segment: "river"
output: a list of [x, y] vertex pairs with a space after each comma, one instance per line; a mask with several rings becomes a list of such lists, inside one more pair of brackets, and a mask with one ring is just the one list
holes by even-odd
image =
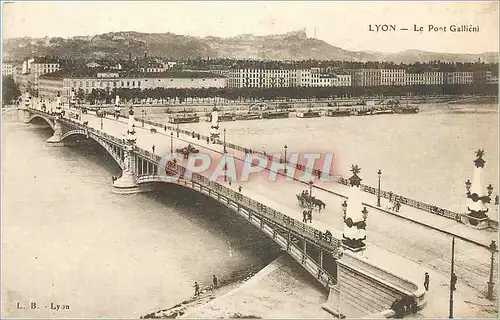
[[[213, 273], [222, 281], [245, 276], [250, 271], [255, 272], [278, 256], [278, 248], [255, 228], [212, 200], [187, 190], [170, 187], [163, 192], [125, 196], [112, 193], [111, 176], [119, 174], [119, 169], [111, 160], [107, 161], [103, 151], [93, 144], [84, 148], [53, 148], [45, 146], [45, 140], [52, 135], [50, 127], [4, 122], [2, 152], [3, 199], [2, 204], [2, 317], [42, 318], [55, 317], [91, 318], [98, 317], [139, 317], [149, 312], [174, 305], [192, 296], [194, 281], [198, 281], [202, 287], [210, 285]], [[70, 306], [69, 310], [51, 311], [51, 303]], [[30, 310], [31, 302], [36, 303], [38, 309]]]

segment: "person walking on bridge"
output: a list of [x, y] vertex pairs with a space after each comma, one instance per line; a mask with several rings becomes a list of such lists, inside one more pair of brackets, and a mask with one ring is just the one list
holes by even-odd
[[198, 296], [200, 294], [199, 287], [198, 283], [196, 281], [194, 284], [195, 292], [194, 296]]
[[155, 144], [154, 146], [153, 144], [152, 149], [153, 155], [155, 152]]
[[242, 187], [240, 184], [238, 188], [239, 193], [241, 193]]
[[426, 291], [430, 290], [429, 289], [429, 286], [430, 278], [428, 273], [426, 271], [424, 279], [424, 286]]
[[213, 289], [216, 289], [218, 285], [218, 279], [215, 274], [214, 276], [213, 274], [213, 280], [212, 278], [213, 282]]

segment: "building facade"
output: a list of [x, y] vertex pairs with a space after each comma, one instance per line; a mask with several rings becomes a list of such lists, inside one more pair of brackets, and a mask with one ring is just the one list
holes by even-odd
[[199, 73], [192, 74], [186, 73], [154, 76], [153, 74], [124, 75], [114, 72], [102, 72], [91, 76], [49, 75], [41, 76], [39, 87], [39, 95], [46, 96], [52, 96], [59, 92], [68, 99], [73, 89], [76, 93], [81, 89], [85, 94], [89, 94], [94, 89], [100, 89], [108, 91], [121, 88], [136, 89], [173, 88], [224, 88], [226, 85], [226, 78], [222, 76], [208, 73], [203, 74]]
[[473, 72], [446, 72], [444, 80], [445, 80], [444, 84], [471, 84], [473, 83], [473, 79], [474, 77]]
[[381, 69], [353, 69], [347, 71], [351, 76], [351, 80], [352, 86], [361, 86], [365, 87], [380, 86], [381, 84]]
[[290, 69], [231, 69], [228, 71], [227, 86], [231, 88], [262, 88], [285, 87], [290, 87]]
[[406, 70], [404, 69], [381, 69], [380, 72], [380, 85], [383, 86], [402, 86], [406, 85]]

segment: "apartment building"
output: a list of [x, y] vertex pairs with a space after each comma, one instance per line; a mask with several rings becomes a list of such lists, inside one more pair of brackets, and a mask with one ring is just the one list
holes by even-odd
[[406, 85], [406, 70], [404, 69], [380, 69], [380, 85], [383, 86], [402, 86]]
[[444, 83], [447, 84], [472, 84], [473, 82], [474, 77], [473, 72], [446, 72], [444, 78]]
[[351, 76], [351, 82], [352, 86], [365, 86], [363, 87], [380, 86], [381, 84], [381, 69], [352, 69], [347, 71]]
[[228, 73], [227, 86], [231, 88], [262, 88], [285, 87], [290, 87], [290, 69], [255, 69], [249, 68], [247, 69], [230, 69]]

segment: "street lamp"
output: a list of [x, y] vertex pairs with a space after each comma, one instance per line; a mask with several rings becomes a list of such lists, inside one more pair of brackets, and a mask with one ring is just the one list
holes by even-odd
[[342, 209], [344, 216], [346, 213], [347, 207], [348, 205], [346, 200], [342, 203], [341, 207], [342, 205]]
[[101, 116], [100, 121], [100, 127], [102, 131], [103, 129], [103, 119]]
[[313, 181], [312, 180], [308, 183], [309, 185], [309, 189], [310, 187], [309, 194], [311, 198], [312, 196], [312, 191]]
[[490, 196], [491, 198], [491, 196], [493, 189], [492, 185], [490, 183], [487, 188], [489, 198]]
[[471, 184], [470, 179], [468, 179], [465, 183], [468, 197], [470, 194], [470, 189], [472, 182]]
[[146, 113], [145, 110], [141, 110], [142, 118], [142, 127], [144, 127], [144, 118]]
[[380, 169], [379, 169], [377, 173], [378, 175], [378, 189], [377, 202], [377, 206], [379, 207], [381, 206], [380, 202], [381, 196], [380, 197], [381, 187], [381, 175], [382, 173]]
[[223, 139], [224, 149], [224, 153], [227, 153], [226, 146], [226, 129], [224, 129], [223, 132]]
[[179, 138], [179, 125], [178, 123], [176, 128], [177, 132], [177, 138]]
[[284, 171], [286, 175], [287, 171], [287, 146], [285, 143], [284, 148], [284, 153], [285, 163], [285, 167]]
[[173, 153], [173, 132], [171, 132], [171, 142], [170, 140], [171, 144], [170, 145], [171, 153]]
[[493, 288], [494, 284], [493, 279], [494, 256], [497, 246], [494, 240], [492, 240], [489, 246], [489, 247], [491, 254], [490, 273], [489, 281], [488, 284], [487, 299], [492, 300], [493, 300]]

